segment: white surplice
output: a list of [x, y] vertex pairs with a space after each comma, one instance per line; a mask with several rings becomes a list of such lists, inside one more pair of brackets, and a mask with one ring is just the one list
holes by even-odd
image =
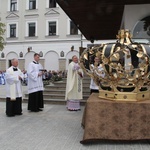
[[[90, 89], [97, 90], [99, 90], [99, 86], [97, 85], [93, 79], [94, 78], [91, 78], [90, 85]], [[90, 68], [91, 72], [94, 72], [95, 66], [92, 64], [91, 64]], [[95, 67], [97, 68], [98, 68], [99, 71], [103, 71], [104, 70], [101, 65]], [[104, 73], [102, 74], [98, 74], [96, 75], [100, 76], [104, 78], [105, 74]], [[96, 73], [96, 72], [95, 71], [95, 73]]]
[[36, 64], [33, 62], [31, 62], [28, 67], [27, 71], [28, 77], [28, 92], [29, 94], [32, 93], [39, 91], [43, 91], [43, 85], [42, 76], [38, 76], [38, 72], [39, 73], [41, 69], [43, 69], [42, 65], [40, 63]]
[[22, 97], [22, 88], [21, 81], [19, 79], [19, 75], [23, 80], [23, 74], [19, 68], [18, 69], [17, 67], [18, 71], [13, 71], [13, 66], [11, 66], [11, 67], [7, 69], [5, 76], [6, 82], [6, 97], [10, 97], [11, 100], [15, 100], [17, 96], [18, 97]]
[[67, 78], [66, 91], [65, 100], [81, 100], [83, 98], [82, 89], [82, 78], [79, 74], [79, 71], [82, 75], [83, 77], [83, 73], [82, 68], [81, 70], [78, 64], [78, 63], [71, 62], [69, 65], [67, 74]]

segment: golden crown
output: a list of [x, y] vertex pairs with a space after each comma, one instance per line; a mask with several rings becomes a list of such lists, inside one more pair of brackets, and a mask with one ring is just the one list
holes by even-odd
[[[80, 58], [80, 65], [84, 71], [92, 78], [93, 78], [96, 83], [100, 88], [99, 97], [110, 100], [133, 101], [141, 100], [145, 100], [149, 99], [150, 95], [149, 87], [150, 85], [150, 59], [149, 61], [150, 53], [150, 45], [145, 43], [132, 42], [131, 35], [129, 30], [119, 30], [117, 37], [117, 41], [114, 43], [101, 44], [85, 49]], [[90, 64], [94, 64], [94, 60], [95, 56], [99, 58], [99, 64], [95, 65], [92, 68]]]

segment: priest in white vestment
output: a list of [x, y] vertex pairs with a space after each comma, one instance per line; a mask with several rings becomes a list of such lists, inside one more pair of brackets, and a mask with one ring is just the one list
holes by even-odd
[[65, 100], [67, 100], [67, 109], [73, 111], [80, 110], [80, 100], [83, 99], [82, 88], [82, 84], [83, 72], [78, 63], [78, 58], [75, 54], [72, 58], [72, 62], [70, 63], [68, 67], [67, 78], [66, 91]]
[[30, 62], [28, 66], [27, 72], [28, 76], [28, 92], [29, 96], [28, 103], [28, 110], [35, 112], [42, 111], [42, 108], [44, 108], [43, 97], [43, 82], [42, 78], [43, 72], [43, 68], [41, 64], [39, 62], [40, 57], [38, 53], [35, 53], [34, 56], [34, 61]]
[[7, 69], [5, 76], [6, 82], [6, 115], [9, 116], [22, 115], [22, 88], [21, 81], [23, 78], [23, 74], [19, 68], [17, 67], [18, 65], [18, 60], [16, 59], [12, 59], [11, 62], [12, 66], [11, 67]]

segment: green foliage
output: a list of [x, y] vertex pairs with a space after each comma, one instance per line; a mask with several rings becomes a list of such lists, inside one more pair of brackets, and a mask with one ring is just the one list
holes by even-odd
[[5, 25], [4, 24], [0, 22], [0, 51], [2, 51], [4, 47], [4, 40], [3, 36], [5, 32], [5, 28], [4, 30]]

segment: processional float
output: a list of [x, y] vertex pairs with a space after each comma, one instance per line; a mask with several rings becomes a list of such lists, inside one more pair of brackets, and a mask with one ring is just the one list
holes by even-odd
[[[129, 30], [119, 30], [116, 42], [114, 43], [101, 44], [85, 49], [81, 55], [80, 60], [80, 65], [86, 74], [93, 78], [96, 83], [99, 87], [99, 97], [103, 99], [109, 100], [122, 101], [132, 101], [149, 100], [150, 98], [150, 45], [146, 43], [140, 43], [131, 41], [131, 34]], [[96, 64], [94, 64], [94, 68], [90, 69], [90, 66], [93, 62], [93, 57], [98, 57], [100, 60], [100, 64]], [[99, 69], [99, 65], [100, 65], [101, 69]]]

